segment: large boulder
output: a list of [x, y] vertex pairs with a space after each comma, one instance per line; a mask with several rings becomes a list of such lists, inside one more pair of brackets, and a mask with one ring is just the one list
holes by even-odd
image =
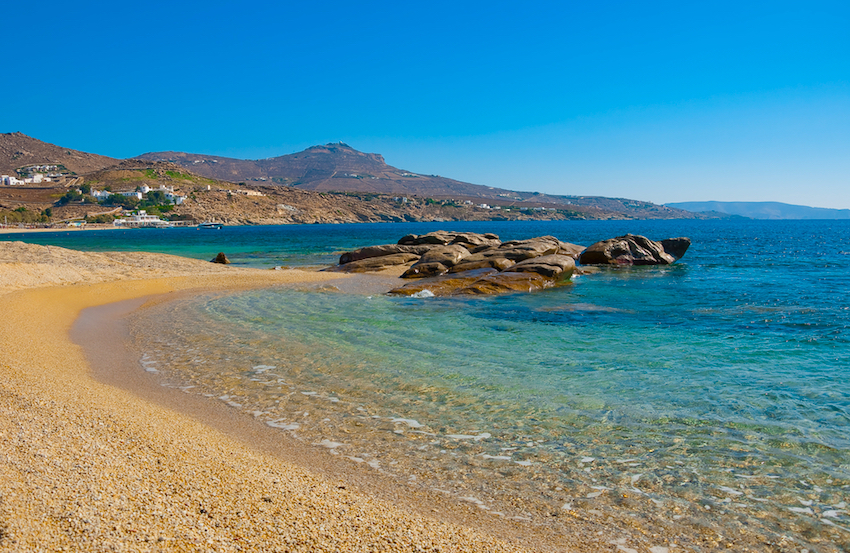
[[447, 273], [449, 269], [443, 264], [438, 262], [422, 263], [417, 262], [405, 271], [401, 276], [401, 278], [409, 279], [416, 278], [425, 278], [439, 276]]
[[445, 273], [462, 259], [472, 254], [464, 247], [460, 245], [446, 245], [444, 246], [434, 246], [421, 256], [421, 258], [402, 275], [402, 278], [419, 278], [440, 275]]
[[691, 244], [691, 239], [684, 237], [679, 237], [662, 240], [660, 243], [664, 249], [664, 251], [672, 256], [677, 260], [682, 258]]
[[475, 257], [479, 254], [471, 254], [449, 269], [449, 273], [458, 273], [481, 269], [490, 268], [500, 271], [506, 270], [515, 265], [515, 261], [502, 257], [489, 257], [485, 256]]
[[458, 244], [462, 245], [472, 252], [485, 248], [498, 246], [500, 242], [498, 235], [490, 233], [483, 234], [463, 232], [436, 231], [422, 235], [409, 234], [399, 240], [398, 245], [441, 245]]
[[[676, 261], [676, 257], [666, 252], [661, 242], [653, 241], [643, 236], [628, 234], [618, 237], [598, 242], [592, 245], [582, 252], [579, 258], [580, 263], [584, 265], [655, 265], [670, 264]], [[672, 248], [675, 244], [676, 249], [682, 253], [680, 239], [671, 244]]]
[[488, 248], [497, 247], [501, 244], [498, 235], [490, 233], [483, 234], [473, 233], [456, 233], [455, 238], [449, 243], [461, 245], [471, 252], [474, 253]]
[[427, 252], [433, 246], [427, 245], [412, 245], [386, 244], [382, 245], [371, 246], [348, 252], [343, 253], [340, 257], [339, 264], [343, 265], [350, 262], [375, 257], [379, 257], [402, 253], [411, 253], [421, 255]]
[[570, 243], [560, 242], [559, 245], [559, 249], [557, 253], [560, 255], [566, 255], [576, 260], [578, 259], [580, 255], [586, 248], [580, 245]]
[[570, 277], [575, 269], [575, 262], [573, 258], [565, 255], [554, 254], [528, 259], [520, 262], [514, 265], [510, 268], [510, 272], [521, 273], [535, 273], [548, 278], [559, 280]]
[[498, 248], [485, 250], [482, 253], [488, 256], [494, 256], [503, 257], [517, 262], [536, 257], [547, 255], [556, 254], [560, 249], [562, 244], [557, 238], [550, 236], [543, 236], [524, 240], [511, 241], [502, 243]]
[[325, 271], [329, 271], [349, 273], [374, 272], [393, 267], [406, 264], [419, 259], [420, 256], [412, 253], [399, 253], [377, 257], [371, 257], [324, 269]]

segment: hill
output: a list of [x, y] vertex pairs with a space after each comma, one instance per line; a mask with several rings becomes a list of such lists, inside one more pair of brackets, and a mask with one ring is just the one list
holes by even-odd
[[[169, 213], [186, 218], [269, 223], [388, 221], [557, 219], [634, 219], [715, 218], [719, 214], [703, 215], [638, 200], [584, 196], [561, 196], [510, 190], [473, 184], [435, 175], [418, 174], [388, 165], [380, 154], [360, 152], [343, 143], [314, 146], [298, 153], [260, 160], [247, 160], [178, 152], [151, 152], [126, 161], [55, 146], [20, 133], [0, 134], [0, 173], [23, 177], [38, 172], [56, 172], [64, 177], [32, 186], [0, 187], [0, 207], [5, 217], [16, 220], [51, 219], [99, 215], [93, 199], [73, 196], [91, 188], [122, 192], [146, 185], [156, 189], [164, 185], [188, 196], [186, 202]], [[28, 218], [18, 212], [22, 208], [33, 212]], [[61, 202], [70, 187], [77, 191]], [[252, 188], [264, 195], [248, 194]], [[34, 165], [51, 165], [47, 170]]]
[[665, 204], [670, 207], [696, 212], [715, 212], [735, 216], [739, 216], [757, 219], [850, 219], [850, 210], [844, 209], [819, 208], [775, 202], [731, 202], [705, 201], [703, 202], [684, 202]]
[[22, 175], [28, 171], [17, 171], [33, 165], [57, 165], [57, 172], [72, 176], [86, 174], [115, 164], [119, 161], [113, 158], [69, 149], [35, 139], [19, 132], [0, 134], [0, 174], [11, 175]]
[[388, 165], [380, 154], [363, 153], [343, 143], [311, 147], [301, 152], [259, 160], [246, 160], [180, 152], [156, 152], [143, 154], [135, 159], [174, 163], [205, 177], [236, 182], [282, 185], [320, 192], [348, 192], [431, 198], [442, 200], [467, 201], [477, 204], [534, 209], [574, 210], [589, 214], [593, 218], [606, 218], [615, 212], [619, 217], [648, 219], [661, 218], [707, 218], [687, 211], [636, 200], [587, 196], [562, 196], [510, 190], [468, 183], [434, 175], [418, 174]]

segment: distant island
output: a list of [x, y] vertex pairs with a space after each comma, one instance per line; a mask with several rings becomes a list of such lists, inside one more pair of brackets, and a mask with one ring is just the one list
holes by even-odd
[[850, 209], [836, 209], [812, 207], [775, 202], [737, 202], [703, 201], [701, 202], [683, 202], [664, 204], [669, 207], [699, 213], [713, 213], [757, 219], [850, 219]]

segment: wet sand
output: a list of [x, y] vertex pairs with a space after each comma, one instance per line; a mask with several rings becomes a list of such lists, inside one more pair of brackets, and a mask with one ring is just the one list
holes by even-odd
[[[194, 401], [176, 391], [160, 388], [141, 371], [124, 349], [120, 316], [151, 298], [188, 291], [208, 291], [340, 279], [339, 274], [239, 269], [155, 254], [92, 254], [21, 244], [0, 247], [0, 545], [1, 551], [430, 551], [617, 550], [615, 529], [573, 526], [569, 534], [555, 535], [525, 524], [501, 521], [470, 506], [459, 505], [383, 482], [366, 472], [342, 466], [329, 455], [286, 440], [269, 429], [212, 402]], [[107, 305], [104, 311], [87, 311], [72, 333], [93, 352], [90, 357], [68, 336], [84, 309]], [[62, 276], [49, 279], [51, 267]]]

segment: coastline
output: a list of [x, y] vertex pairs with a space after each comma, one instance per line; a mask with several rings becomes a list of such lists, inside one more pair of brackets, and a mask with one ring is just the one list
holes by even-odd
[[[158, 272], [152, 267], [98, 283], [38, 288], [17, 283], [17, 290], [0, 295], [2, 367], [0, 434], [0, 550], [102, 550], [111, 546], [123, 550], [364, 550], [521, 551], [520, 536], [535, 531], [516, 525], [497, 538], [492, 535], [502, 523], [476, 524], [485, 518], [472, 507], [456, 507], [440, 520], [412, 508], [422, 497], [391, 501], [404, 495], [390, 488], [380, 494], [360, 492], [376, 488], [374, 483], [360, 484], [353, 473], [341, 473], [334, 468], [310, 471], [310, 465], [322, 466], [314, 452], [303, 452], [305, 463], [300, 465], [255, 445], [251, 446], [193, 416], [96, 379], [81, 347], [69, 341], [72, 326], [84, 309], [133, 299], [117, 309], [138, 307], [141, 298], [184, 291], [220, 290], [342, 278], [339, 274], [234, 269], [189, 260], [176, 273], [209, 268], [211, 273], [138, 279], [141, 274]], [[178, 264], [173, 257], [139, 253], [140, 265], [153, 265], [152, 258]], [[568, 543], [550, 547], [539, 546], [536, 550], [563, 549]]]
[[84, 227], [73, 227], [69, 226], [65, 227], [49, 228], [23, 228], [8, 226], [0, 226], [0, 234], [18, 234], [33, 233], [56, 232], [71, 232], [99, 230], [119, 230], [120, 228], [113, 225], [105, 225], [92, 224]]

